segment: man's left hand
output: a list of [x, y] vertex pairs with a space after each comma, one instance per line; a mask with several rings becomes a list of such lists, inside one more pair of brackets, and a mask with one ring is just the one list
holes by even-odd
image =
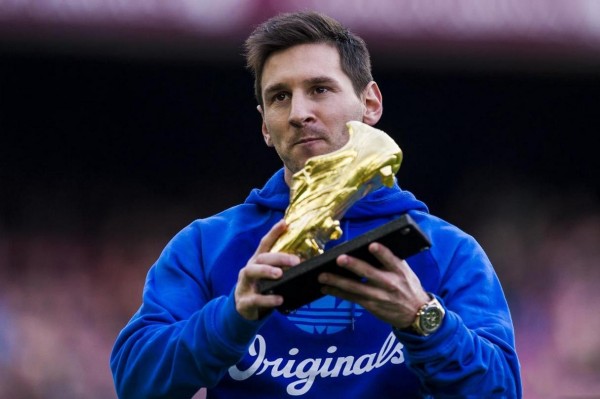
[[323, 293], [357, 303], [380, 319], [399, 329], [403, 329], [409, 327], [415, 319], [417, 313], [421, 306], [431, 299], [422, 287], [419, 279], [409, 266], [406, 261], [397, 257], [386, 247], [378, 243], [371, 243], [368, 250], [378, 259], [383, 267], [377, 268], [362, 260], [345, 255], [337, 257], [337, 264], [351, 271], [362, 278], [361, 282], [330, 273], [324, 273], [319, 276], [319, 282], [325, 285]]

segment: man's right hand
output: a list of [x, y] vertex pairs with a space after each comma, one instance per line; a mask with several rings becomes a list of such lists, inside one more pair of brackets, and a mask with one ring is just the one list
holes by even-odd
[[257, 320], [262, 317], [272, 309], [283, 304], [283, 297], [278, 295], [261, 295], [258, 291], [258, 282], [262, 279], [270, 279], [274, 280], [280, 278], [283, 273], [282, 268], [288, 268], [296, 265], [300, 262], [300, 258], [295, 255], [284, 253], [274, 253], [268, 252], [282, 233], [286, 231], [287, 227], [283, 219], [273, 226], [270, 230], [261, 240], [257, 249], [244, 268], [240, 270], [237, 283], [235, 290], [235, 297], [236, 309], [241, 316], [248, 320]]

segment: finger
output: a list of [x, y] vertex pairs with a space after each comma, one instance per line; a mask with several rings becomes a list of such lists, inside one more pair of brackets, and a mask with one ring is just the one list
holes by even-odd
[[284, 302], [283, 296], [271, 294], [267, 295], [255, 294], [253, 295], [247, 295], [239, 300], [239, 306], [242, 308], [271, 308], [279, 306]]
[[[403, 270], [401, 265], [404, 261], [396, 257], [388, 250], [388, 259], [379, 260], [379, 263], [388, 262], [392, 262], [392, 266], [387, 264], [376, 267], [362, 260], [345, 255], [341, 255], [337, 260], [339, 265], [352, 272], [361, 278], [361, 287], [369, 286], [380, 288], [387, 290], [393, 290], [395, 282], [398, 282], [398, 275], [404, 275], [410, 270], [407, 265], [407, 270]], [[401, 266], [394, 265], [395, 262]]]
[[273, 266], [287, 268], [297, 265], [301, 260], [297, 255], [285, 253], [278, 253], [265, 252], [259, 254], [254, 258], [253, 262], [257, 264], [271, 265]]
[[240, 270], [239, 279], [242, 285], [249, 286], [253, 284], [253, 282], [262, 279], [276, 279], [280, 278], [283, 273], [283, 269], [267, 264], [262, 264], [254, 263], [247, 266]]
[[372, 298], [380, 298], [380, 290], [369, 282], [361, 282], [334, 274], [328, 273], [323, 273], [318, 277], [318, 281], [322, 284], [324, 289], [331, 291], [330, 294], [345, 299], [355, 301], [359, 298], [363, 298], [367, 297]]
[[337, 298], [355, 303], [361, 306], [373, 314], [377, 314], [377, 309], [384, 299], [381, 291], [369, 286], [365, 284], [354, 285], [357, 283], [347, 285], [341, 284], [333, 286], [329, 285], [325, 285], [321, 288], [321, 292], [325, 295], [329, 295], [337, 297]]
[[256, 254], [261, 253], [268, 252], [272, 247], [278, 238], [287, 230], [287, 226], [284, 219], [282, 219], [273, 226], [269, 231], [261, 240], [257, 249]]
[[406, 266], [407, 266], [404, 260], [398, 257], [387, 247], [377, 242], [374, 242], [369, 245], [369, 252], [373, 254], [383, 267], [384, 270], [394, 270], [401, 269]]
[[371, 283], [381, 278], [382, 278], [380, 270], [372, 265], [358, 258], [356, 258], [346, 255], [340, 255], [337, 259], [337, 264], [342, 267], [352, 272], [362, 279], [367, 281]]
[[280, 306], [283, 302], [283, 298], [278, 295], [262, 295], [254, 293], [244, 293], [240, 291], [238, 286], [235, 293], [236, 309], [240, 315], [248, 320], [256, 320], [271, 312], [273, 308]]

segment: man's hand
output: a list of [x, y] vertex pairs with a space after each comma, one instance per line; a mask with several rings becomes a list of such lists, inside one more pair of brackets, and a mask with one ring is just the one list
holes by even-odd
[[337, 258], [337, 264], [353, 272], [363, 278], [363, 282], [350, 279], [329, 273], [324, 273], [319, 276], [319, 282], [325, 285], [323, 289], [324, 293], [357, 303], [380, 319], [399, 329], [406, 328], [412, 324], [420, 307], [431, 299], [424, 290], [418, 278], [406, 262], [396, 256], [386, 247], [378, 243], [371, 243], [368, 250], [382, 263], [382, 268], [377, 268], [359, 259], [346, 255], [342, 255]]
[[277, 279], [281, 277], [283, 272], [282, 268], [286, 268], [297, 265], [301, 261], [298, 257], [294, 255], [283, 253], [272, 253], [268, 252], [281, 234], [286, 231], [287, 227], [283, 220], [273, 226], [269, 232], [262, 238], [257, 249], [244, 268], [240, 270], [237, 283], [235, 290], [235, 297], [236, 309], [241, 316], [249, 320], [256, 320], [260, 318], [273, 308], [283, 304], [283, 297], [276, 295], [261, 295], [257, 289], [257, 284], [260, 279]]

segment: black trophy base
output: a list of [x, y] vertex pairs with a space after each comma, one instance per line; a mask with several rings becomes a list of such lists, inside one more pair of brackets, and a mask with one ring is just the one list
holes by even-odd
[[351, 240], [334, 247], [322, 254], [301, 263], [285, 271], [279, 280], [262, 280], [259, 284], [259, 292], [265, 295], [272, 294], [282, 295], [284, 299], [283, 304], [277, 308], [280, 312], [287, 314], [306, 304], [311, 302], [323, 296], [321, 289], [322, 285], [318, 281], [318, 275], [324, 272], [329, 272], [355, 279], [360, 280], [359, 276], [337, 265], [336, 260], [339, 255], [346, 254], [363, 260], [375, 266], [381, 265], [368, 250], [368, 245], [372, 242], [376, 241], [391, 249], [395, 255], [403, 259], [429, 248], [431, 243], [414, 221], [407, 213], [398, 218]]

